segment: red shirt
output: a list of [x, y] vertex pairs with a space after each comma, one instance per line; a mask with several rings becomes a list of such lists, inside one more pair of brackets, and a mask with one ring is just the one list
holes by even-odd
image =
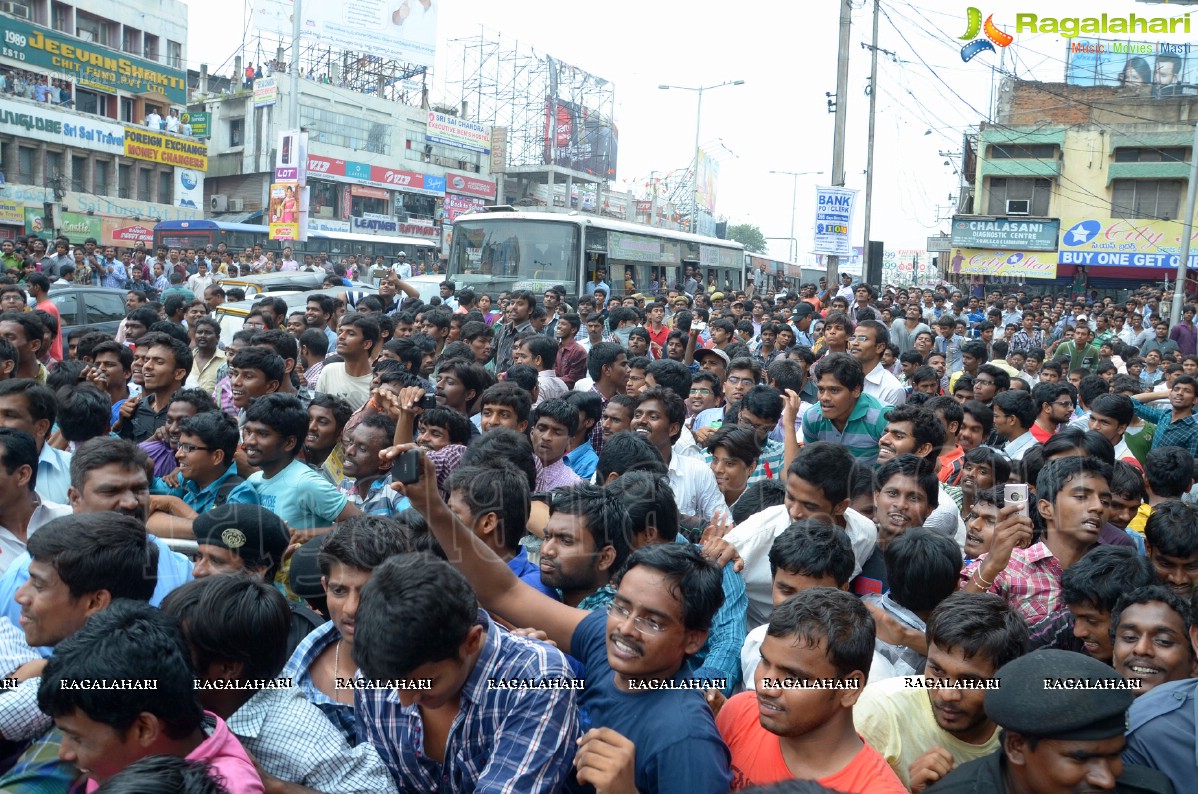
[[[795, 779], [795, 775], [788, 767], [782, 754], [779, 737], [760, 725], [756, 692], [749, 691], [732, 696], [720, 710], [716, 718], [716, 724], [731, 753], [733, 780], [731, 790], [736, 791], [755, 786]], [[907, 790], [877, 750], [863, 742], [861, 749], [847, 765], [837, 772], [816, 781], [825, 787], [844, 794], [907, 794]]]
[[1047, 442], [1053, 434], [1052, 432], [1042, 429], [1037, 423], [1034, 423], [1029, 430], [1037, 442], [1042, 444]]
[[663, 324], [660, 330], [655, 332], [651, 325], [645, 326], [645, 330], [648, 332], [651, 342], [650, 352], [652, 359], [660, 359], [665, 357], [664, 352], [666, 343], [671, 329]]
[[940, 468], [938, 478], [942, 484], [956, 485], [963, 469], [964, 449], [958, 445], [954, 450], [938, 457]]
[[43, 310], [55, 317], [59, 322], [59, 328], [52, 342], [50, 352], [51, 357], [56, 361], [63, 361], [63, 356], [61, 322], [60, 313], [53, 303], [48, 298], [36, 304], [36, 309]]

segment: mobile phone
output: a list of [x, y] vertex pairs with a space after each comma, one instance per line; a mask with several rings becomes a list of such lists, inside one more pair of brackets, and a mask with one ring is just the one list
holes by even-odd
[[707, 330], [707, 324], [702, 322], [692, 324], [692, 330], [695, 330], [701, 333]]
[[413, 449], [401, 453], [396, 459], [392, 467], [392, 475], [393, 481], [405, 484], [412, 484], [419, 481], [421, 472], [419, 450]]
[[1025, 517], [1030, 517], [1028, 502], [1028, 485], [1023, 483], [1008, 483], [1003, 486], [1004, 505], [1015, 505], [1018, 509], [1019, 514]]
[[437, 407], [436, 396], [433, 394], [426, 394], [422, 399], [419, 407], [423, 410], [433, 409]]

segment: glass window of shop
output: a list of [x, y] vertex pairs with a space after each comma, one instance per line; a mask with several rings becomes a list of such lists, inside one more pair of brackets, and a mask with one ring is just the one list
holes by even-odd
[[366, 214], [391, 215], [391, 200], [370, 196], [351, 195], [351, 214], [354, 216], [362, 216]]
[[310, 213], [314, 216], [333, 218], [337, 216], [338, 198], [338, 184], [325, 181], [312, 181], [308, 183], [310, 190]]
[[436, 216], [436, 198], [432, 196], [400, 192], [395, 194], [396, 211], [397, 215], [404, 216], [431, 219]]
[[352, 149], [382, 154], [387, 154], [390, 149], [390, 130], [387, 124], [329, 110], [300, 105], [301, 126], [308, 127], [311, 141], [330, 144]]

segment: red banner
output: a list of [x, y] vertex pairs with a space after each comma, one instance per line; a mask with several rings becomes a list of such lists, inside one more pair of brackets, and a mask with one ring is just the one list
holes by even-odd
[[419, 173], [388, 168], [380, 166], [371, 166], [370, 181], [393, 186], [397, 188], [411, 187], [423, 189], [424, 185], [424, 175]]
[[345, 160], [328, 158], [314, 155], [309, 155], [308, 162], [308, 172], [310, 176], [319, 176], [323, 175], [336, 176], [345, 176], [346, 172], [346, 164]]
[[497, 195], [496, 183], [470, 175], [451, 172], [446, 176], [446, 190], [458, 194], [476, 196], [486, 199], [495, 199]]

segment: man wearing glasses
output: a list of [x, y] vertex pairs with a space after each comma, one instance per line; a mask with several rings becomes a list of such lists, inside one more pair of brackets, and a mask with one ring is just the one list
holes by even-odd
[[1031, 393], [1037, 416], [1030, 430], [1037, 443], [1045, 443], [1058, 429], [1060, 425], [1071, 419], [1075, 406], [1070, 388], [1062, 383], [1041, 382], [1035, 386]]

